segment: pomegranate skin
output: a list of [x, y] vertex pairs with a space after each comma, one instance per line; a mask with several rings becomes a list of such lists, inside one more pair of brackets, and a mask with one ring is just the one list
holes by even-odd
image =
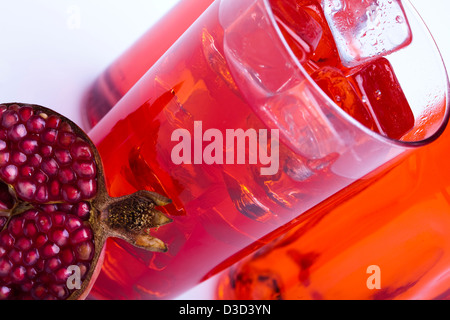
[[[149, 230], [172, 221], [154, 207], [168, 204], [170, 200], [152, 192], [138, 191], [134, 195], [111, 199], [106, 191], [102, 164], [96, 148], [85, 133], [71, 121], [49, 109], [35, 105], [13, 103], [0, 105], [0, 300], [51, 300], [84, 299], [88, 294], [100, 270], [104, 255], [106, 239], [111, 236], [118, 237], [147, 250], [163, 252], [168, 250], [162, 241], [151, 237]], [[139, 210], [139, 214], [134, 213], [134, 204]], [[142, 225], [141, 229], [136, 229], [134, 225]]]

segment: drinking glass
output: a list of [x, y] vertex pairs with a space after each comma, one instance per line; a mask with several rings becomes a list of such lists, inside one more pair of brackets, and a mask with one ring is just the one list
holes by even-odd
[[[150, 253], [131, 246], [120, 240], [109, 240], [102, 271], [91, 293], [94, 299], [170, 299], [191, 288], [289, 230], [306, 216], [313, 216], [341, 202], [369, 185], [378, 176], [373, 173], [397, 162], [408, 153], [437, 139], [443, 132], [448, 120], [448, 79], [437, 48], [410, 4], [404, 1], [404, 8], [411, 30], [412, 37], [408, 46], [369, 63], [374, 68], [382, 67], [387, 72], [385, 59], [389, 59], [408, 99], [413, 122], [407, 133], [395, 139], [378, 130], [386, 127], [369, 128], [338, 106], [338, 97], [329, 97], [307, 71], [316, 67], [305, 63], [302, 49], [293, 46], [289, 35], [276, 19], [273, 4], [267, 0], [216, 0], [201, 16], [145, 74], [117, 104], [89, 133], [103, 158], [108, 190], [112, 196], [120, 196], [141, 189], [155, 191], [172, 199], [172, 204], [161, 209], [175, 221], [152, 233], [169, 245], [168, 253]], [[375, 96], [377, 101], [393, 95], [385, 87], [366, 94], [362, 100]], [[390, 83], [388, 88], [398, 91], [399, 83]], [[357, 66], [356, 74], [363, 75], [365, 69]], [[397, 126], [403, 126], [402, 117], [395, 119]], [[371, 80], [361, 76], [355, 84]], [[394, 103], [390, 105], [393, 115], [398, 106]]]

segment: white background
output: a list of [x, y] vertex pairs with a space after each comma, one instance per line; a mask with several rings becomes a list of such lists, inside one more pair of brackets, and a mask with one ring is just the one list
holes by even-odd
[[[178, 0], [20, 0], [14, 1], [0, 0], [0, 102], [25, 102], [43, 105], [56, 110], [82, 126], [81, 107], [82, 99], [88, 87], [100, 73], [154, 23], [176, 4]], [[411, 0], [427, 24], [440, 48], [446, 64], [450, 69], [450, 0]], [[179, 297], [181, 299], [212, 299], [217, 278], [213, 278]]]

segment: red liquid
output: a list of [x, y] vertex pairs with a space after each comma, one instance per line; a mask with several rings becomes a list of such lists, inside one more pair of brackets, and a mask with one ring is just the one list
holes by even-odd
[[[389, 160], [383, 151], [372, 154], [378, 142], [369, 140], [366, 144], [362, 143], [357, 151], [362, 156], [372, 155], [365, 168], [357, 167], [352, 154], [335, 152], [334, 136], [317, 106], [298, 110], [303, 113], [292, 113], [292, 122], [279, 123], [281, 131], [279, 172], [270, 176], [261, 175], [262, 164], [209, 164], [194, 159], [194, 164], [175, 165], [171, 152], [178, 143], [170, 140], [174, 131], [183, 127], [195, 141], [199, 129], [195, 121], [202, 121], [201, 133], [209, 129], [219, 130], [225, 138], [227, 129], [260, 130], [269, 128], [266, 115], [256, 108], [260, 100], [243, 96], [249, 92], [241, 90], [242, 75], [234, 72], [224, 48], [224, 31], [218, 22], [218, 0], [155, 65], [90, 133], [103, 158], [108, 190], [112, 196], [120, 196], [141, 189], [154, 190], [172, 199], [174, 203], [162, 209], [175, 221], [153, 233], [168, 244], [169, 252], [165, 254], [154, 254], [133, 247], [119, 240], [109, 240], [103, 269], [92, 291], [92, 297], [112, 299], [165, 299], [172, 298], [227, 267], [288, 230], [303, 219], [297, 217], [304, 212], [307, 217], [335, 205], [368, 185], [374, 177], [359, 180], [368, 172]], [[247, 27], [228, 34], [228, 45], [235, 45], [235, 40], [248, 35], [251, 42], [242, 52], [252, 66], [258, 67], [257, 54], [267, 42], [258, 42], [259, 36], [263, 40], [267, 32], [250, 29], [255, 26], [245, 15], [239, 22]], [[308, 82], [302, 82], [297, 88], [295, 98], [303, 98], [308, 104], [323, 99], [320, 92], [313, 90]], [[290, 133], [284, 125], [299, 128], [295, 133], [308, 140], [319, 139], [319, 143], [308, 144], [303, 150], [312, 156], [294, 152], [297, 140], [289, 139]], [[270, 102], [272, 115], [289, 114], [291, 94]], [[268, 69], [258, 75], [269, 90], [276, 87], [278, 80], [284, 78], [284, 74], [273, 76]], [[265, 50], [263, 57], [270, 59], [271, 50]], [[330, 122], [339, 115], [329, 111]], [[247, 145], [246, 154], [250, 158], [252, 148]], [[351, 130], [353, 125], [345, 122], [346, 130]], [[210, 144], [203, 142], [202, 151]], [[361, 134], [356, 139], [368, 139]], [[350, 167], [354, 176], [347, 175]], [[274, 64], [283, 62], [273, 58]]]
[[214, 0], [180, 0], [178, 4], [144, 34], [136, 43], [120, 56], [117, 60], [113, 62], [95, 82], [90, 89], [87, 95], [84, 106], [85, 106], [84, 120], [88, 128], [91, 128], [99, 122], [109, 111], [132, 87], [147, 71], [206, 9]]

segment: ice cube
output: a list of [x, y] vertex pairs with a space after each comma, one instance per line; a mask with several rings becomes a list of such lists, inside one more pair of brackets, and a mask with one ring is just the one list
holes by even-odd
[[297, 3], [293, 1], [288, 2], [281, 0], [270, 0], [270, 1], [275, 18], [287, 41], [301, 62], [305, 59], [305, 54], [308, 55], [315, 51], [322, 37], [322, 26], [315, 20]]
[[372, 59], [385, 55], [398, 50], [410, 44], [412, 39], [412, 35], [407, 18], [400, 0], [322, 0], [321, 4], [330, 28], [335, 40], [342, 63], [346, 67], [354, 67], [365, 63]]
[[361, 69], [352, 76], [362, 95], [367, 106], [377, 122], [381, 132], [393, 139], [399, 139], [413, 128], [415, 123], [415, 118], [407, 99], [389, 61], [384, 58], [379, 58]]
[[375, 121], [352, 85], [340, 70], [332, 67], [325, 67], [310, 75], [313, 79], [326, 94], [342, 109], [355, 119], [368, 128], [374, 131], [379, 132]]
[[341, 64], [340, 59], [336, 45], [332, 34], [319, 2], [321, 0], [297, 0], [296, 2], [300, 4], [305, 12], [311, 16], [322, 28], [322, 37], [319, 42], [316, 48], [311, 57], [310, 61], [319, 66], [340, 66]]

